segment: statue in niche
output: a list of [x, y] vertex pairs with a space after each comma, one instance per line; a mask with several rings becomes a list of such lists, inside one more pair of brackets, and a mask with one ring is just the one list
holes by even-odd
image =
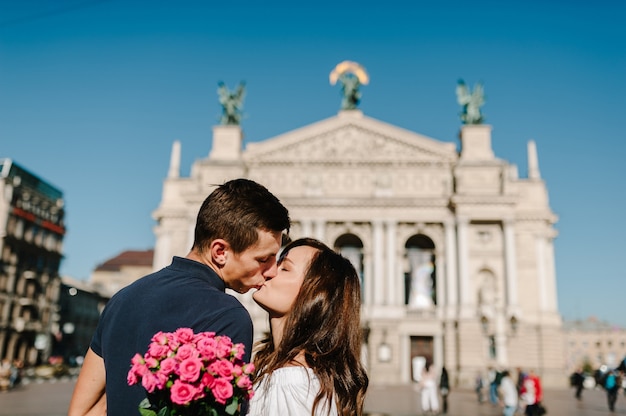
[[483, 87], [481, 83], [476, 83], [473, 91], [470, 91], [464, 81], [460, 79], [457, 84], [456, 93], [458, 102], [462, 107], [462, 112], [460, 113], [461, 121], [465, 124], [473, 125], [482, 124], [484, 120], [484, 116], [481, 113], [480, 108], [485, 102]]
[[330, 75], [330, 81], [331, 85], [335, 85], [339, 81], [342, 86], [341, 90], [343, 96], [341, 108], [343, 110], [353, 110], [357, 108], [361, 98], [360, 85], [368, 85], [369, 78], [364, 68], [358, 63], [350, 61], [343, 61], [334, 68]]
[[433, 278], [434, 266], [432, 262], [430, 252], [417, 249], [409, 249], [408, 256], [411, 273], [411, 284], [408, 307], [416, 309], [428, 309], [434, 307], [433, 296]]
[[230, 91], [223, 82], [218, 82], [218, 93], [219, 101], [222, 107], [222, 114], [220, 118], [220, 125], [240, 125], [242, 116], [243, 102], [245, 94], [245, 84], [242, 80], [235, 91]]

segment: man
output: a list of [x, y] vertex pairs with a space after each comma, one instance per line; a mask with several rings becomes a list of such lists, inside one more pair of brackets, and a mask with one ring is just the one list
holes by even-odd
[[508, 370], [502, 371], [502, 377], [500, 387], [500, 391], [502, 399], [503, 412], [503, 416], [513, 416], [517, 408], [518, 400], [518, 394], [516, 386], [513, 381]]
[[575, 388], [575, 396], [577, 400], [582, 400], [582, 393], [584, 386], [584, 375], [582, 369], [583, 368], [577, 368], [577, 370], [572, 374], [571, 379], [571, 383]]
[[612, 412], [614, 412], [619, 388], [621, 384], [621, 380], [619, 376], [615, 370], [609, 370], [604, 378], [603, 385], [606, 391], [609, 409]]
[[127, 386], [127, 375], [133, 354], [145, 352], [153, 335], [159, 331], [171, 332], [180, 327], [191, 327], [195, 332], [210, 331], [228, 336], [236, 343], [244, 343], [246, 350], [245, 360], [250, 361], [253, 333], [251, 319], [247, 311], [236, 298], [225, 293], [226, 287], [242, 293], [261, 286], [266, 280], [276, 275], [276, 256], [281, 247], [282, 233], [289, 230], [290, 222], [287, 209], [264, 187], [250, 180], [236, 179], [221, 185], [206, 198], [198, 212], [193, 246], [185, 258], [174, 257], [171, 265], [157, 272], [144, 277], [123, 289], [111, 298], [102, 314], [79, 376], [70, 405], [68, 415], [96, 415], [123, 416], [139, 414], [138, 405], [146, 395], [141, 385]]

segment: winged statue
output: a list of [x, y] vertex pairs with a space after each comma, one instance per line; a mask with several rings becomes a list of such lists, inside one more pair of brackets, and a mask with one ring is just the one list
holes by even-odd
[[460, 79], [457, 84], [456, 90], [457, 100], [462, 107], [462, 112], [460, 113], [461, 121], [465, 124], [482, 124], [484, 120], [484, 116], [481, 113], [480, 108], [485, 102], [483, 87], [482, 83], [476, 83], [473, 91], [470, 91], [464, 81]]
[[352, 110], [357, 108], [361, 97], [360, 86], [368, 84], [369, 78], [364, 68], [358, 63], [351, 61], [343, 61], [336, 66], [330, 73], [330, 81], [331, 85], [335, 85], [338, 81], [341, 83], [343, 96], [341, 110]]
[[245, 95], [245, 83], [242, 81], [234, 91], [230, 91], [226, 85], [222, 82], [218, 82], [218, 93], [219, 101], [222, 107], [222, 114], [220, 118], [220, 124], [225, 125], [240, 125], [242, 116], [243, 102]]

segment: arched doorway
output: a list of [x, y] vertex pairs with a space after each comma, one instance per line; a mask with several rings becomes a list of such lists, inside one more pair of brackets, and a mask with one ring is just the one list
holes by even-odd
[[335, 242], [334, 247], [335, 251], [339, 252], [351, 262], [355, 269], [360, 279], [362, 292], [364, 287], [363, 274], [363, 244], [360, 238], [353, 234], [344, 234], [339, 236]]

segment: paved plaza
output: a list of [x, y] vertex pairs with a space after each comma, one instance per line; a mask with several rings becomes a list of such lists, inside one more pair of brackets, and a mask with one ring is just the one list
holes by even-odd
[[[7, 392], [0, 392], [0, 416], [66, 416], [67, 408], [74, 385], [74, 379], [65, 379], [31, 383]], [[422, 414], [419, 405], [419, 395], [410, 385], [399, 387], [371, 387], [366, 398], [366, 410], [369, 416], [416, 416]], [[572, 390], [547, 390], [544, 402], [548, 410], [548, 415], [559, 416], [589, 416], [610, 415], [606, 402], [606, 396], [603, 390], [586, 390], [583, 394], [583, 400], [579, 402], [574, 399]], [[469, 390], [453, 390], [450, 396], [448, 416], [496, 416], [501, 415], [500, 409], [487, 403], [479, 404], [473, 392]], [[620, 393], [614, 415], [626, 415], [626, 397]]]

